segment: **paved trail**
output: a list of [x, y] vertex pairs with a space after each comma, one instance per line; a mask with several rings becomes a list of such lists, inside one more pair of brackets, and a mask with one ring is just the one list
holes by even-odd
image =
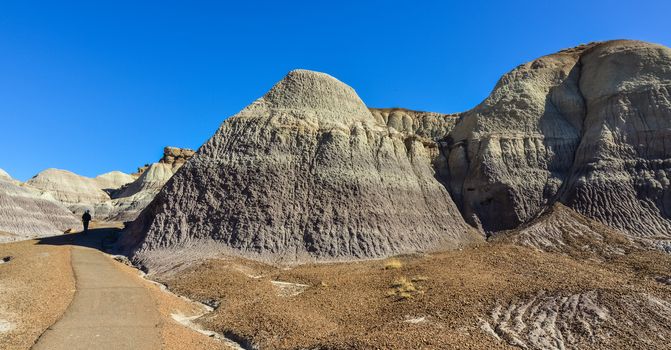
[[100, 229], [91, 231], [90, 236], [86, 237], [79, 235], [72, 244], [72, 264], [76, 281], [76, 290], [73, 300], [60, 320], [50, 327], [40, 338], [32, 349], [41, 350], [111, 349], [115, 350], [132, 349], [160, 349], [161, 345], [159, 325], [160, 317], [155, 304], [146, 290], [133, 278], [115, 267], [112, 260], [100, 251], [104, 236], [109, 235], [115, 229]]

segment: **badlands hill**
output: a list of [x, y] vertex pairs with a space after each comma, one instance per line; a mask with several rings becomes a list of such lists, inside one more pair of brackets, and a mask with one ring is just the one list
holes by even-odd
[[26, 185], [49, 194], [69, 208], [73, 213], [81, 215], [87, 209], [92, 210], [95, 204], [103, 202], [110, 198], [94, 179], [81, 176], [66, 170], [56, 169], [50, 168], [39, 173], [27, 181]]
[[26, 182], [26, 186], [37, 191], [50, 195], [68, 208], [75, 214], [79, 216], [86, 210], [90, 210], [95, 219], [101, 221], [129, 221], [134, 219], [139, 213], [153, 198], [163, 185], [186, 161], [195, 152], [191, 150], [172, 147], [165, 147], [163, 156], [158, 162], [139, 169], [138, 176], [131, 175], [118, 171], [114, 171], [100, 175], [94, 178], [85, 177], [65, 170], [55, 169], [48, 169], [41, 172]]
[[443, 151], [448, 158], [444, 179], [467, 221], [490, 231], [511, 229], [530, 220], [557, 203], [562, 203], [584, 215], [634, 236], [668, 239], [671, 231], [671, 195], [669, 178], [671, 168], [671, 97], [671, 48], [637, 41], [611, 41], [581, 46], [544, 57], [518, 67], [501, 78], [491, 95], [477, 107], [463, 114], [461, 120], [449, 134]]
[[223, 123], [215, 135], [200, 148], [195, 155], [165, 186], [150, 205], [131, 226], [122, 243], [142, 253], [180, 247], [202, 252], [229, 248], [259, 258], [305, 261], [315, 259], [343, 259], [379, 257], [411, 251], [457, 246], [478, 239], [472, 228], [465, 224], [445, 187], [437, 180], [431, 162], [439, 154], [435, 142], [387, 126], [380, 116], [376, 118], [350, 87], [323, 73], [299, 70], [291, 72], [265, 95]]
[[80, 229], [81, 225], [78, 220], [66, 207], [49, 195], [41, 193], [26, 186], [21, 186], [20, 182], [11, 178], [5, 171], [0, 169], [0, 242], [11, 241], [43, 236], [60, 234], [69, 229]]
[[264, 96], [224, 123], [162, 190], [128, 230], [122, 244], [139, 259], [177, 249], [208, 251], [228, 250], [251, 257], [270, 257], [290, 260], [368, 258], [462, 244], [475, 239], [467, 223], [490, 234], [519, 227], [550, 211], [557, 203], [632, 237], [646, 237], [660, 247], [668, 245], [671, 229], [671, 194], [669, 190], [671, 110], [671, 49], [637, 41], [609, 41], [567, 49], [520, 66], [502, 77], [488, 98], [472, 110], [458, 115], [415, 112], [401, 109], [367, 109], [352, 89], [326, 74], [299, 70], [290, 73]]
[[111, 201], [104, 203], [112, 208], [104, 218], [109, 221], [133, 221], [141, 211], [151, 202], [154, 197], [163, 186], [186, 161], [194, 154], [194, 150], [171, 147], [165, 147], [163, 157], [156, 163], [140, 168], [138, 172], [139, 176], [137, 179], [122, 186], [111, 193]]

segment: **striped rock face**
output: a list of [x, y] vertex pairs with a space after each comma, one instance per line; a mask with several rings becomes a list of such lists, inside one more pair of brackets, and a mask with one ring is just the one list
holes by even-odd
[[0, 242], [9, 241], [60, 234], [69, 229], [79, 230], [81, 226], [78, 219], [63, 205], [48, 195], [42, 194], [29, 188], [21, 186], [19, 182], [6, 175], [0, 177]]
[[501, 78], [491, 95], [477, 107], [463, 114], [460, 121], [448, 136], [445, 152], [449, 156], [445, 179], [465, 218], [472, 224], [481, 224], [485, 230], [494, 232], [514, 228], [530, 220], [559, 202], [587, 216], [633, 236], [644, 237], [662, 236], [668, 239], [671, 226], [671, 48], [635, 41], [612, 41], [581, 46], [544, 57], [518, 67]]
[[128, 230], [123, 243], [139, 259], [158, 259], [175, 249], [200, 254], [227, 251], [253, 258], [291, 261], [340, 260], [377, 257], [443, 247], [454, 247], [480, 238], [464, 222], [445, 187], [436, 178], [432, 163], [439, 156], [436, 144], [432, 140], [388, 127], [380, 117], [375, 117], [350, 87], [325, 74], [300, 70], [290, 73], [264, 96], [224, 122], [219, 129], [174, 176]]
[[[296, 261], [369, 258], [463, 244], [474, 239], [466, 223], [490, 233], [519, 228], [560, 204], [590, 219], [663, 250], [671, 250], [671, 94], [671, 48], [635, 41], [614, 41], [578, 46], [523, 64], [502, 77], [488, 98], [474, 109], [454, 116], [398, 109], [368, 109], [352, 89], [326, 74], [294, 70], [264, 96], [224, 123], [162, 190], [128, 230], [123, 245], [139, 259], [176, 250], [200, 255], [226, 251], [250, 257]], [[528, 229], [522, 240], [530, 242], [571, 238], [558, 230], [536, 240]]]

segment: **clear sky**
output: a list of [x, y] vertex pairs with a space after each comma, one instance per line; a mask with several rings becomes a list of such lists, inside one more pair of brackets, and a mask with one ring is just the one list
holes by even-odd
[[458, 112], [472, 108], [487, 96], [500, 76], [517, 65], [537, 57], [586, 42], [620, 38], [639, 39], [671, 46], [671, 1], [541, 1], [251, 1], [53, 1], [0, 1], [0, 167], [22, 181], [49, 167], [67, 169], [90, 177], [113, 169], [131, 172], [138, 166], [158, 160], [165, 145], [196, 148], [209, 138], [223, 121], [260, 96], [292, 69], [303, 68], [327, 72], [355, 88], [366, 104], [372, 107], [397, 107], [442, 112]]

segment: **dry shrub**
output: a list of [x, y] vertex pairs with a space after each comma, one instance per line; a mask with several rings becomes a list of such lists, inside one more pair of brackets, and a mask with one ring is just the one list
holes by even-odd
[[401, 261], [397, 259], [393, 258], [388, 260], [387, 260], [384, 265], [384, 270], [400, 269], [403, 265]]

